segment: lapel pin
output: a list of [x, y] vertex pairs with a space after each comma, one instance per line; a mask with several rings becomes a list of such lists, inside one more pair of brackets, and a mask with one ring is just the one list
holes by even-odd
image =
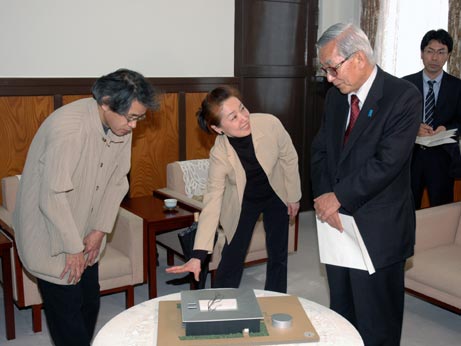
[[371, 118], [373, 114], [373, 109], [370, 109], [368, 112], [368, 117]]

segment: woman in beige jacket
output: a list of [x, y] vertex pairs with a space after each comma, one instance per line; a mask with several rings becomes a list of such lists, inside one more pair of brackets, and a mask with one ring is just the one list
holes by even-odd
[[298, 166], [298, 157], [289, 135], [277, 118], [269, 114], [249, 113], [238, 97], [237, 91], [227, 87], [219, 87], [210, 92], [202, 102], [202, 106], [197, 115], [200, 127], [208, 133], [218, 133], [215, 143], [210, 152], [210, 164], [207, 188], [207, 192], [204, 197], [204, 207], [200, 216], [192, 257], [185, 265], [168, 268], [167, 272], [174, 273], [193, 272], [198, 282], [201, 264], [213, 248], [216, 230], [221, 224], [226, 240], [214, 283], [214, 287], [238, 287], [242, 276], [244, 262], [255, 224], [262, 212], [266, 235], [266, 244], [268, 255], [265, 289], [274, 291], [287, 292], [287, 266], [289, 217], [295, 217], [298, 211], [301, 194]]

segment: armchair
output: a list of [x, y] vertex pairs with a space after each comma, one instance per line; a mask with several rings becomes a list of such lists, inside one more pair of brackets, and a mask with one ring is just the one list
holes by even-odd
[[[178, 161], [167, 164], [167, 187], [156, 191], [157, 196], [169, 197], [176, 198], [181, 205], [194, 211], [200, 211], [202, 208], [202, 198], [206, 188], [208, 169], [209, 164], [207, 159], [200, 160]], [[245, 261], [245, 265], [255, 264], [267, 261], [267, 253], [265, 243], [265, 233], [262, 219], [257, 221], [247, 255]], [[167, 250], [167, 265], [173, 265], [175, 255], [182, 259], [184, 259], [177, 235], [181, 230], [178, 231], [161, 234], [157, 236], [157, 243]], [[298, 232], [298, 216], [295, 221], [289, 228], [289, 240], [288, 249], [289, 253], [297, 252]], [[221, 242], [217, 241], [209, 266], [209, 270], [213, 275], [219, 263], [220, 257], [216, 246]]]
[[[134, 286], [143, 282], [143, 259], [142, 255], [143, 241], [143, 232], [142, 219], [121, 207], [113, 231], [108, 237], [106, 247], [100, 258], [99, 267], [99, 279], [101, 294], [107, 294], [126, 291], [126, 308], [134, 306]], [[41, 332], [41, 310], [42, 302], [35, 278], [24, 269], [19, 258], [14, 242], [14, 230], [12, 226], [12, 214], [14, 210], [19, 179], [18, 175], [2, 178], [2, 206], [0, 206], [0, 231], [13, 241], [13, 247], [11, 252], [12, 264], [13, 298], [18, 308], [32, 307], [33, 321], [33, 332]], [[0, 282], [4, 276], [0, 275]]]
[[408, 260], [405, 277], [405, 288], [409, 293], [461, 315], [461, 207], [461, 203], [458, 202], [435, 207], [423, 209], [416, 211], [416, 243], [414, 256]]

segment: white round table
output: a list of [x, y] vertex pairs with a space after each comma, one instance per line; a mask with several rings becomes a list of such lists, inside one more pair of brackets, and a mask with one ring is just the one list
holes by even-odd
[[[144, 302], [124, 311], [116, 316], [106, 323], [96, 336], [93, 342], [92, 346], [157, 346], [158, 306], [159, 300], [180, 300], [180, 293], [174, 293]], [[358, 346], [364, 344], [358, 332], [348, 321], [338, 314], [328, 308], [314, 302], [298, 297], [299, 300], [320, 337], [320, 341], [315, 343], [307, 343], [292, 345], [291, 346], [331, 345], [338, 346]], [[262, 297], [284, 295], [280, 293], [261, 290], [254, 290], [257, 297]]]

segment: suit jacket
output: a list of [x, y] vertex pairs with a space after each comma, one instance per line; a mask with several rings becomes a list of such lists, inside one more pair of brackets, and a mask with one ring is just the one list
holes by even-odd
[[[207, 191], [204, 196], [204, 206], [200, 215], [194, 249], [212, 251], [214, 242], [214, 235], [220, 223], [228, 242], [231, 241], [238, 225], [246, 182], [246, 174], [237, 154], [225, 135], [221, 135], [216, 138], [215, 143], [210, 152], [210, 164], [208, 178]], [[250, 114], [250, 121], [252, 137], [256, 156], [268, 178], [270, 185], [283, 202], [298, 202], [301, 197], [300, 179], [298, 167], [298, 157], [289, 135], [277, 117], [269, 114]]]
[[376, 269], [406, 259], [413, 254], [415, 235], [415, 210], [410, 184], [410, 165], [412, 149], [420, 123], [421, 107], [421, 95], [412, 84], [395, 77], [383, 71], [378, 67], [377, 75], [365, 100], [357, 121], [349, 137], [347, 144], [343, 146], [343, 141], [349, 108], [347, 97], [336, 88], [330, 88], [326, 96], [323, 123], [312, 145], [311, 168], [314, 197], [333, 191], [341, 204], [340, 212], [354, 217]]
[[[461, 81], [460, 79], [445, 72], [444, 71], [435, 107], [433, 125], [435, 130], [438, 126], [442, 125], [449, 129], [458, 128], [458, 134], [461, 134]], [[402, 78], [416, 85], [422, 96], [424, 95], [423, 88], [423, 70], [416, 73]], [[423, 110], [420, 115], [420, 122], [422, 122]]]

